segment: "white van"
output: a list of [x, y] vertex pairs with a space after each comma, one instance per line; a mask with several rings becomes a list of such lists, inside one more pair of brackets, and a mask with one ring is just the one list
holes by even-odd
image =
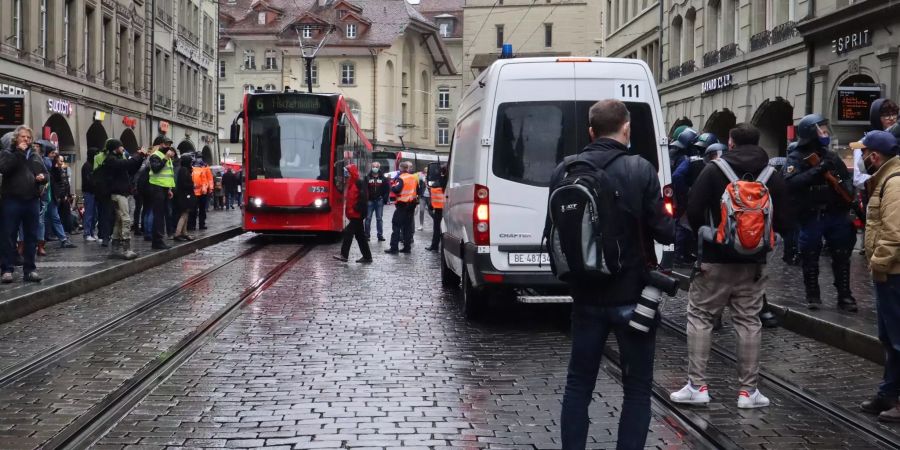
[[[444, 286], [462, 286], [464, 311], [469, 318], [482, 313], [490, 295], [513, 291], [520, 302], [569, 302], [564, 285], [551, 273], [546, 252], [541, 253], [541, 239], [545, 223], [549, 181], [552, 171], [564, 157], [578, 152], [588, 144], [588, 110], [598, 100], [613, 98], [624, 101], [631, 113], [631, 148], [658, 168], [659, 180], [666, 196], [667, 207], [671, 207], [671, 179], [666, 138], [658, 95], [652, 73], [643, 61], [631, 59], [547, 57], [498, 60], [480, 75], [466, 92], [460, 106], [451, 149], [441, 248], [441, 275]], [[663, 259], [663, 247], [657, 244], [657, 257]]]

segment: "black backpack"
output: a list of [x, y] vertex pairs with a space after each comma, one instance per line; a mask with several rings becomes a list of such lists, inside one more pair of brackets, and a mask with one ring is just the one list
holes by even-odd
[[570, 282], [587, 282], [607, 280], [621, 271], [626, 244], [624, 240], [626, 231], [624, 213], [618, 205], [619, 195], [612, 180], [605, 170], [614, 160], [625, 153], [618, 151], [601, 152], [601, 160], [596, 163], [577, 155], [568, 157], [563, 161], [563, 177], [556, 185], [551, 186], [548, 204], [548, 215], [543, 237], [549, 242], [549, 254], [552, 271], [560, 280]]

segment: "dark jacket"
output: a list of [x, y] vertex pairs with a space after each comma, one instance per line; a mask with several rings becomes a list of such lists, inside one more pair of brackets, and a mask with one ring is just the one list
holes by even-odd
[[675, 197], [675, 216], [680, 218], [687, 210], [688, 193], [699, 175], [703, 170], [707, 163], [702, 157], [685, 158], [672, 174], [672, 181]]
[[225, 193], [234, 194], [238, 192], [238, 179], [237, 175], [233, 172], [226, 172], [222, 177], [222, 187]]
[[[33, 152], [23, 152], [16, 149], [0, 151], [0, 172], [3, 176], [0, 190], [4, 199], [13, 198], [27, 200], [38, 198], [40, 194], [41, 186], [49, 182], [49, 174], [40, 156]], [[44, 174], [44, 182], [36, 182], [35, 177], [39, 174]]]
[[51, 190], [53, 198], [56, 202], [60, 202], [70, 195], [71, 195], [70, 184], [69, 185], [68, 175], [65, 170], [54, 165], [50, 170], [51, 186]]
[[81, 166], [81, 171], [82, 193], [93, 193], [93, 157], [89, 152], [88, 156], [88, 160]]
[[[729, 180], [715, 164], [708, 164], [698, 177], [689, 193], [687, 211], [688, 219], [692, 229], [697, 231], [703, 226], [709, 225], [712, 217], [712, 226], [717, 227], [721, 221], [721, 199]], [[732, 168], [739, 177], [755, 178], [769, 165], [769, 156], [761, 147], [751, 145], [737, 147], [725, 153], [722, 157]], [[773, 224], [776, 233], [784, 233], [791, 228], [791, 211], [786, 183], [780, 174], [776, 172], [770, 178], [767, 185], [774, 209]], [[766, 254], [749, 258], [712, 243], [704, 243], [703, 252], [703, 263], [766, 263]]]
[[370, 171], [366, 179], [367, 183], [368, 198], [372, 201], [379, 200], [383, 201], [386, 205], [388, 201], [390, 192], [390, 182], [384, 174], [380, 172], [376, 174]]
[[194, 183], [193, 183], [191, 163], [189, 157], [183, 156], [179, 168], [175, 171], [176, 175], [176, 180], [175, 197], [178, 208], [182, 211], [192, 209], [195, 204]]
[[[784, 172], [784, 177], [791, 195], [791, 203], [797, 205], [796, 215], [801, 222], [810, 218], [820, 211], [824, 211], [836, 214], [844, 214], [849, 212], [849, 206], [826, 181], [824, 175], [826, 168], [841, 181], [842, 186], [849, 192], [853, 193], [852, 178], [843, 160], [835, 153], [827, 150], [814, 143], [807, 146], [798, 146], [788, 155]], [[805, 159], [813, 152], [817, 152], [823, 161], [817, 166], [813, 167]]]
[[122, 155], [118, 155], [114, 152], [110, 152], [107, 156], [103, 163], [110, 194], [115, 195], [130, 196], [132, 192], [132, 179], [139, 169], [144, 158], [138, 153], [130, 158], [126, 158]]
[[[636, 251], [626, 253], [627, 260], [623, 262], [623, 268], [620, 274], [606, 282], [587, 284], [570, 284], [573, 297], [576, 302], [599, 304], [605, 306], [633, 305], [637, 302], [646, 283], [647, 261], [656, 258], [652, 240], [668, 245], [674, 241], [674, 222], [665, 212], [657, 171], [648, 161], [637, 155], [618, 156], [606, 169], [619, 194], [619, 207], [635, 225], [628, 228], [629, 233], [625, 238], [628, 242], [627, 247]], [[585, 148], [581, 153], [582, 157], [590, 159], [599, 158], [602, 152], [613, 151], [628, 152], [628, 148], [615, 140], [599, 138]], [[555, 170], [550, 183], [551, 189], [562, 180], [564, 169], [561, 163]]]

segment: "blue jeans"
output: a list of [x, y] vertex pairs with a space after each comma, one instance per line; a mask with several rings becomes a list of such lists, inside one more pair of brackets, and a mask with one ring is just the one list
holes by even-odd
[[27, 274], [36, 271], [35, 263], [38, 225], [40, 221], [40, 212], [41, 202], [37, 198], [26, 200], [14, 198], [3, 198], [2, 211], [3, 238], [0, 242], [0, 253], [2, 253], [2, 262], [0, 262], [0, 270], [4, 273], [14, 273], [14, 264], [17, 251], [13, 238], [21, 227], [24, 237], [23, 271]]
[[[47, 205], [44, 217], [45, 225], [50, 227], [52, 232], [61, 242], [65, 242], [68, 238], [61, 221], [57, 204], [54, 201]], [[39, 236], [42, 240], [44, 236]]]
[[226, 208], [231, 209], [236, 205], [234, 204], [240, 205], [238, 195], [239, 194], [235, 192], [231, 192], [226, 194]]
[[589, 408], [609, 332], [615, 333], [619, 349], [622, 370], [624, 395], [619, 422], [617, 449], [644, 449], [651, 416], [650, 410], [655, 346], [655, 330], [647, 335], [629, 328], [628, 323], [634, 313], [634, 305], [615, 307], [605, 307], [575, 303], [572, 313], [572, 346], [561, 416], [562, 449], [585, 449], [589, 427]]
[[84, 236], [86, 237], [94, 235], [94, 227], [96, 219], [96, 209], [95, 198], [92, 193], [84, 193], [84, 213], [83, 222]]
[[372, 219], [373, 213], [376, 219], [377, 233], [378, 238], [383, 238], [383, 212], [384, 202], [380, 199], [368, 201], [368, 211], [365, 223], [365, 234], [367, 238], [370, 237], [370, 232]]
[[144, 238], [149, 240], [152, 239], [153, 233], [153, 225], [154, 217], [153, 210], [150, 203], [145, 200], [142, 220], [143, 226], [143, 234]]
[[884, 348], [886, 357], [883, 380], [879, 387], [878, 394], [896, 400], [900, 394], [900, 275], [889, 275], [887, 282], [874, 282], [876, 293], [876, 307], [878, 319], [878, 332], [879, 338]]

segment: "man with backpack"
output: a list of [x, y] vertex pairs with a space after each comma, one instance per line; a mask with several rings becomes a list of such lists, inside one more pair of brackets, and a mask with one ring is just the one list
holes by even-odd
[[789, 229], [788, 205], [786, 184], [780, 174], [768, 165], [768, 154], [758, 146], [760, 132], [748, 124], [740, 124], [729, 132], [729, 150], [702, 171], [689, 194], [687, 212], [692, 229], [700, 230], [701, 246], [699, 272], [692, 281], [688, 297], [687, 318], [688, 350], [688, 384], [670, 396], [672, 402], [690, 404], [706, 404], [710, 402], [706, 373], [714, 321], [726, 306], [730, 308], [737, 339], [739, 393], [737, 407], [742, 408], [767, 407], [770, 401], [757, 390], [761, 333], [760, 313], [765, 292], [767, 255], [775, 246], [775, 233]]
[[[672, 220], [665, 212], [657, 170], [641, 156], [627, 154], [631, 134], [630, 113], [623, 102], [609, 99], [601, 101], [592, 106], [589, 113], [591, 143], [576, 156], [567, 158], [557, 167], [551, 179], [547, 231], [554, 273], [568, 284], [574, 301], [572, 316], [572, 347], [561, 417], [562, 448], [584, 448], [589, 428], [588, 412], [607, 337], [611, 331], [615, 333], [623, 365], [628, 368], [624, 376], [624, 396], [618, 432], [618, 448], [643, 448], [648, 434], [655, 339], [655, 327], [643, 332], [632, 329], [629, 325], [647, 282], [649, 258], [656, 258], [650, 239], [668, 244], [674, 240]], [[583, 218], [586, 213], [592, 218], [590, 234], [598, 251], [581, 255]]]
[[875, 288], [879, 338], [885, 351], [885, 365], [884, 376], [874, 397], [860, 405], [861, 411], [878, 415], [878, 420], [884, 422], [900, 422], [900, 408], [897, 403], [900, 392], [900, 251], [900, 167], [900, 159], [896, 158], [900, 150], [897, 140], [890, 132], [877, 130], [867, 133], [860, 142], [851, 143], [850, 147], [861, 152], [861, 162], [866, 173], [872, 177], [867, 180], [866, 191], [872, 195], [868, 199], [865, 241], [865, 250]]

